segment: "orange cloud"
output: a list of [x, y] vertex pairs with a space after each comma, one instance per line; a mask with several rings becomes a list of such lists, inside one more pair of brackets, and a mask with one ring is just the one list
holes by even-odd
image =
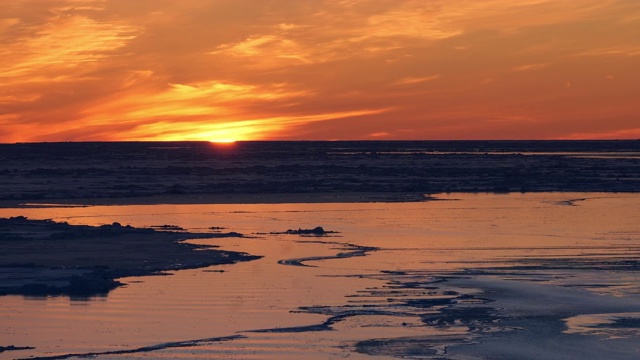
[[558, 1], [554, 0], [384, 0], [368, 1], [328, 0], [305, 2], [290, 0], [257, 1], [245, 0], [122, 1], [118, 0], [20, 0], [5, 2], [0, 13], [0, 142], [29, 141], [168, 139], [369, 139], [377, 135], [386, 139], [548, 138], [608, 136], [637, 137], [637, 93], [640, 39], [637, 35], [640, 3], [611, 0]]
[[441, 77], [437, 74], [433, 75], [424, 77], [407, 77], [402, 79], [395, 82], [395, 84], [400, 85], [404, 85], [417, 84], [435, 80]]
[[136, 131], [131, 133], [132, 138], [139, 140], [161, 139], [166, 140], [202, 140], [207, 141], [236, 140], [255, 140], [268, 139], [270, 134], [275, 134], [291, 126], [302, 125], [330, 120], [340, 120], [382, 113], [385, 109], [366, 110], [305, 116], [292, 116], [242, 120], [226, 120], [214, 123], [208, 123], [204, 121], [183, 122], [178, 124], [174, 122], [157, 122], [139, 127]]
[[631, 129], [628, 129], [612, 131], [600, 132], [581, 132], [568, 134], [557, 138], [559, 140], [578, 140], [583, 139], [604, 140], [627, 139], [640, 139], [640, 128], [635, 128]]
[[529, 71], [542, 69], [548, 66], [546, 65], [548, 64], [526, 64], [528, 65], [523, 65], [517, 66], [512, 68], [513, 71]]
[[[32, 30], [30, 36], [14, 39], [0, 51], [0, 77], [13, 84], [33, 81], [37, 82], [50, 80], [50, 76], [54, 75], [54, 79], [61, 80], [83, 78], [80, 74], [85, 73], [96, 63], [104, 60], [109, 56], [109, 52], [124, 46], [128, 40], [133, 39], [136, 28], [132, 26], [115, 23], [102, 23], [86, 17], [74, 16], [54, 17], [44, 24]], [[12, 18], [11, 27], [19, 26], [20, 22]]]

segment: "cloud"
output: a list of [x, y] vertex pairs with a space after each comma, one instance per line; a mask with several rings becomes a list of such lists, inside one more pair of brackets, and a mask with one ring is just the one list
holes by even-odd
[[437, 75], [433, 75], [424, 77], [406, 77], [395, 82], [394, 84], [399, 85], [407, 85], [416, 84], [433, 81], [440, 78], [440, 74], [435, 74]]
[[555, 139], [560, 140], [577, 140], [582, 139], [605, 140], [628, 139], [640, 139], [640, 128], [629, 128], [627, 129], [621, 129], [609, 131], [599, 132], [595, 131], [591, 132], [579, 132], [571, 133], [567, 135], [563, 135], [555, 138]]
[[370, 137], [374, 138], [378, 138], [389, 137], [391, 134], [387, 132], [376, 132], [368, 135]]
[[368, 26], [360, 30], [363, 38], [382, 37], [404, 37], [422, 39], [432, 39], [439, 40], [461, 35], [463, 30], [450, 24], [438, 11], [432, 11], [418, 7], [412, 6], [407, 6], [397, 10], [388, 11], [382, 14], [371, 16], [368, 20]]
[[324, 0], [304, 1], [282, 0], [139, 0], [8, 0], [0, 10], [0, 121], [3, 125], [0, 141], [52, 140], [185, 139], [231, 136], [244, 139], [371, 138], [372, 134], [389, 134], [386, 138], [554, 137], [630, 128], [640, 115], [634, 94], [640, 79], [634, 60], [640, 53], [640, 41], [637, 33], [640, 5], [630, 1], [598, 0], [480, 0]]
[[[21, 1], [17, 4], [34, 5], [31, 13], [15, 4], [4, 9], [14, 17], [2, 21], [5, 33], [13, 35], [0, 38], [0, 100], [5, 112], [14, 116], [24, 123], [37, 123], [46, 119], [50, 122], [61, 121], [54, 114], [67, 112], [70, 117], [79, 108], [67, 108], [76, 100], [83, 102], [89, 94], [94, 94], [107, 82], [96, 73], [102, 68], [114, 66], [112, 62], [117, 55], [139, 31], [139, 27], [118, 21], [100, 21], [79, 13], [85, 11], [97, 11], [101, 9], [88, 5], [101, 3], [92, 1], [50, 1], [51, 8], [38, 9], [36, 5], [42, 5], [42, 2]], [[25, 135], [30, 136], [31, 132], [40, 130], [30, 128]], [[72, 9], [64, 6], [78, 6]], [[25, 14], [20, 14], [19, 10], [24, 10]]]
[[640, 46], [616, 46], [614, 47], [610, 47], [590, 49], [576, 54], [576, 56], [624, 56], [631, 57], [640, 56]]
[[133, 39], [137, 30], [134, 26], [115, 23], [102, 23], [83, 16], [71, 16], [69, 17], [56, 17], [32, 30], [31, 35], [16, 39], [9, 43], [5, 43], [0, 53], [0, 71], [0, 77], [13, 83], [18, 83], [26, 79], [41, 76], [64, 75], [84, 73], [96, 62], [104, 61], [113, 51], [126, 45], [127, 41]]
[[263, 36], [252, 36], [242, 41], [236, 43], [220, 45], [216, 51], [210, 52], [211, 55], [221, 54], [225, 54], [236, 57], [253, 57], [258, 60], [255, 64], [262, 68], [268, 68], [282, 66], [288, 66], [297, 64], [308, 64], [313, 62], [307, 58], [311, 57], [299, 44], [292, 40], [275, 35], [265, 35]]
[[147, 123], [170, 119], [180, 127], [180, 123], [192, 117], [205, 118], [216, 121], [237, 115], [247, 103], [254, 102], [265, 104], [275, 101], [308, 95], [304, 92], [288, 90], [286, 84], [274, 84], [267, 86], [258, 86], [242, 84], [232, 84], [213, 81], [188, 84], [170, 84], [162, 91], [152, 93], [153, 89], [148, 89], [143, 92], [137, 89], [122, 96], [115, 97], [85, 110], [81, 114], [83, 123], [97, 124], [102, 122], [115, 123], [134, 122]]
[[238, 57], [253, 57], [261, 67], [271, 67], [275, 65], [290, 66], [291, 62], [281, 61], [289, 59], [297, 60], [300, 64], [321, 63], [361, 57], [369, 53], [377, 53], [396, 50], [404, 48], [402, 39], [417, 40], [441, 40], [461, 34], [462, 30], [458, 28], [451, 28], [445, 21], [441, 21], [437, 11], [433, 9], [425, 9], [413, 2], [381, 0], [377, 2], [368, 4], [369, 8], [363, 13], [363, 3], [359, 2], [331, 1], [317, 2], [318, 9], [307, 13], [297, 14], [297, 20], [305, 24], [300, 26], [295, 22], [264, 28], [239, 42], [227, 43], [220, 46], [210, 54], [225, 54]]
[[382, 113], [386, 109], [375, 109], [373, 110], [366, 110], [298, 116], [284, 116], [268, 118], [227, 120], [214, 123], [199, 121], [190, 122], [188, 121], [177, 124], [171, 121], [163, 122], [154, 122], [140, 126], [134, 131], [130, 133], [131, 138], [139, 140], [154, 139], [153, 134], [161, 133], [164, 140], [201, 140], [208, 141], [231, 140], [244, 140], [259, 139], [270, 134], [275, 134], [289, 127], [332, 120], [348, 119]]
[[517, 66], [512, 68], [513, 71], [530, 71], [542, 69], [548, 66], [548, 64], [526, 64], [528, 65], [523, 65]]
[[57, 127], [48, 128], [46, 133], [29, 140], [32, 141], [43, 141], [48, 138], [56, 137], [62, 135], [69, 137], [73, 140], [87, 139], [114, 140], [121, 140], [123, 136], [130, 140], [184, 140], [207, 141], [252, 140], [273, 137], [291, 127], [327, 121], [343, 120], [383, 113], [387, 109], [365, 109], [365, 110], [307, 115], [298, 115], [251, 118], [251, 114], [231, 114], [213, 120], [210, 111], [199, 113], [182, 114], [177, 121], [175, 117], [169, 116], [145, 116], [134, 121], [132, 119], [116, 121], [96, 121], [91, 123], [85, 122], [83, 127], [70, 129]]

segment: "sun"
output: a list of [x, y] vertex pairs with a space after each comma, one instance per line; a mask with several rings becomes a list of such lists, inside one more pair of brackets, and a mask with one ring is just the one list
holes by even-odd
[[234, 143], [238, 140], [232, 139], [213, 139], [215, 140], [210, 140], [211, 143]]

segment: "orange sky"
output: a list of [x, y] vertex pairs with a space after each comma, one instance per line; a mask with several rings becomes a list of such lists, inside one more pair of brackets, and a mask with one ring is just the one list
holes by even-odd
[[6, 0], [0, 6], [0, 142], [120, 140], [214, 140], [449, 139], [539, 139], [640, 138], [640, 0], [148, 0]]

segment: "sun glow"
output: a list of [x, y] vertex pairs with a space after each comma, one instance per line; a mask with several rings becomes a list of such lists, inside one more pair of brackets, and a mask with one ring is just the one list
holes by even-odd
[[211, 143], [218, 144], [231, 144], [236, 142], [238, 140], [232, 139], [213, 139], [215, 140], [210, 140]]
[[190, 141], [220, 142], [274, 140], [383, 139], [550, 139], [637, 138], [640, 111], [635, 94], [638, 82], [640, 1], [446, 0], [309, 1], [298, 7], [293, 0], [255, 1], [188, 0], [182, 1], [53, 0], [3, 1], [0, 12], [0, 142], [93, 141]]

